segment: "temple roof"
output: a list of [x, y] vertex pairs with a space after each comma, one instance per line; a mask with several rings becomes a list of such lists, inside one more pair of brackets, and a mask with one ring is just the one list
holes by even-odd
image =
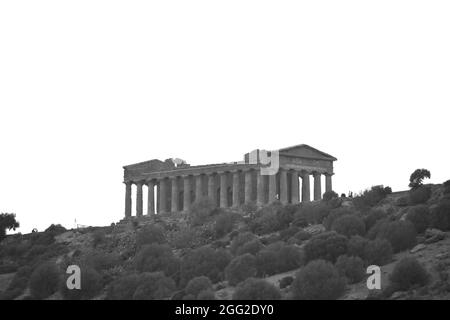
[[280, 155], [299, 157], [311, 158], [314, 159], [321, 159], [335, 161], [338, 159], [331, 155], [305, 144], [300, 144], [298, 145], [292, 146], [280, 149], [279, 148]]

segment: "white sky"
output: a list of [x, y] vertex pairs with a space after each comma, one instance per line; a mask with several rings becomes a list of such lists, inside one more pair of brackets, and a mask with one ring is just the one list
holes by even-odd
[[257, 148], [270, 150], [305, 143], [337, 157], [333, 185], [337, 192], [359, 191], [376, 184], [390, 185], [394, 190], [406, 189], [410, 173], [415, 169], [424, 167], [431, 171], [433, 184], [450, 179], [448, 137], [450, 90], [450, 1], [211, 1], [22, 1], [0, 1], [0, 212], [16, 212], [23, 234], [35, 227], [41, 230], [56, 222], [72, 228], [75, 219], [84, 225], [108, 225], [123, 218], [124, 208], [123, 165], [158, 158], [179, 157], [194, 165], [241, 160], [244, 153]]

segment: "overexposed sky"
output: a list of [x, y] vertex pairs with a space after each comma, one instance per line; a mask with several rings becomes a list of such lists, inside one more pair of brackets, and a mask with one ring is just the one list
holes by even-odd
[[245, 1], [94, 1], [0, 1], [0, 212], [15, 212], [22, 226], [19, 231], [27, 234], [33, 228], [44, 229], [54, 222], [73, 228], [74, 220], [83, 225], [107, 225], [122, 219], [124, 211], [123, 165], [158, 158], [180, 157], [195, 165], [241, 160], [244, 153], [257, 148], [270, 150], [305, 143], [337, 157], [333, 185], [337, 192], [359, 191], [376, 184], [390, 185], [394, 190], [406, 190], [410, 173], [415, 169], [424, 167], [431, 171], [433, 184], [450, 179], [448, 140], [450, 93], [450, 1]]

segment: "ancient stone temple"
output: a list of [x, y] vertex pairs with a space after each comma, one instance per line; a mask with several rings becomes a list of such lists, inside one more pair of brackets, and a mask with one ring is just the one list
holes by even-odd
[[192, 203], [197, 199], [208, 197], [219, 207], [238, 207], [245, 203], [254, 203], [259, 206], [278, 200], [285, 204], [310, 201], [310, 176], [313, 180], [313, 200], [321, 200], [322, 194], [321, 176], [325, 176], [325, 191], [332, 191], [333, 161], [337, 160], [335, 157], [304, 144], [294, 146], [273, 151], [255, 150], [244, 155], [243, 161], [228, 163], [192, 166], [179, 159], [170, 159], [162, 161], [156, 159], [130, 165], [124, 166], [125, 200], [125, 218], [132, 217], [132, 188], [135, 184], [135, 200], [136, 216], [142, 216], [144, 212], [144, 206], [143, 195], [145, 186], [147, 194], [146, 214], [150, 215], [159, 213], [187, 211]]

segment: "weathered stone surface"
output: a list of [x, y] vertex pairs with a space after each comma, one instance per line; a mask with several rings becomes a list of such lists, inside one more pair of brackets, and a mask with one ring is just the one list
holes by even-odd
[[446, 238], [446, 233], [440, 230], [432, 228], [430, 228], [425, 231], [425, 236], [426, 238], [425, 243], [428, 243], [426, 244], [437, 242]]
[[315, 235], [326, 231], [325, 227], [321, 224], [315, 224], [317, 225], [312, 225], [305, 228], [304, 227], [304, 231], [312, 235]]
[[419, 244], [417, 245], [409, 251], [411, 252], [409, 253], [415, 253], [426, 248], [426, 245], [424, 244]]

